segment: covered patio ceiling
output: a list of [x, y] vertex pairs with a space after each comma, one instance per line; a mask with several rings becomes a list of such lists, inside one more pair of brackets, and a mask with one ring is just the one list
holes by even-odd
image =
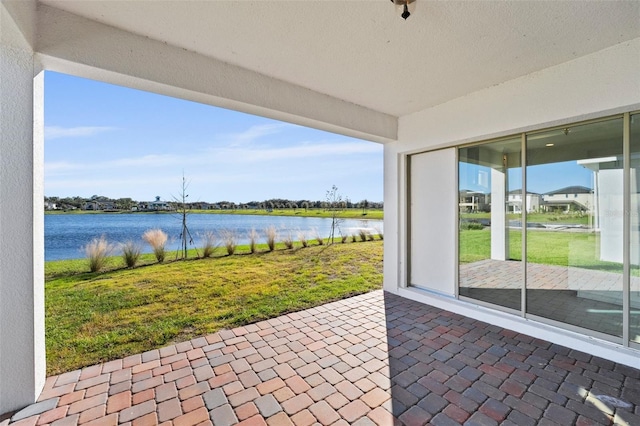
[[390, 116], [399, 117], [419, 111], [494, 85], [538, 71], [640, 36], [640, 3], [633, 1], [569, 1], [557, 2], [523, 1], [433, 1], [417, 0], [416, 12], [405, 22], [387, 0], [355, 1], [274, 1], [94, 1], [38, 0], [39, 4], [59, 9], [135, 34], [211, 58]]

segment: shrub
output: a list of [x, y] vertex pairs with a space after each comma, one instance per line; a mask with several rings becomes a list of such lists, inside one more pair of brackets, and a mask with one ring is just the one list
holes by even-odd
[[222, 238], [228, 255], [234, 255], [237, 245], [237, 236], [235, 231], [229, 230], [222, 230], [221, 235], [222, 233]]
[[214, 253], [217, 246], [217, 239], [215, 233], [211, 231], [206, 231], [202, 236], [202, 242], [203, 242], [202, 246], [203, 252], [202, 257], [207, 258], [211, 257]]
[[291, 233], [292, 232], [288, 232], [282, 241], [287, 249], [293, 249], [293, 239]]
[[271, 226], [265, 229], [266, 242], [269, 249], [269, 251], [273, 251], [275, 249], [275, 245], [277, 237], [277, 231], [275, 227]]
[[259, 235], [255, 229], [253, 229], [248, 233], [250, 253], [254, 253], [256, 252], [256, 248], [257, 240], [259, 239]]
[[308, 242], [307, 237], [305, 232], [300, 231], [298, 234], [298, 238], [303, 247], [308, 247]]
[[483, 225], [481, 223], [472, 221], [464, 221], [460, 223], [460, 230], [480, 230], [484, 229]]
[[130, 268], [134, 267], [137, 263], [140, 257], [141, 253], [141, 249], [140, 245], [132, 241], [128, 241], [122, 245], [122, 256], [126, 266]]
[[354, 234], [351, 234], [351, 241], [355, 243], [357, 240], [357, 236], [354, 232]]
[[91, 242], [84, 246], [84, 250], [89, 262], [89, 268], [91, 272], [97, 272], [105, 266], [107, 258], [113, 249], [113, 246], [107, 242], [105, 237], [101, 236], [100, 238], [94, 238]]
[[348, 239], [348, 235], [341, 235], [341, 243], [344, 243], [342, 244], [346, 243], [347, 239]]
[[364, 228], [359, 228], [358, 231], [359, 236], [362, 242], [363, 242], [367, 240], [368, 233], [366, 229]]
[[159, 263], [163, 262], [166, 256], [165, 245], [168, 238], [166, 233], [160, 229], [152, 229], [148, 230], [143, 234], [142, 239], [150, 245], [156, 258]]

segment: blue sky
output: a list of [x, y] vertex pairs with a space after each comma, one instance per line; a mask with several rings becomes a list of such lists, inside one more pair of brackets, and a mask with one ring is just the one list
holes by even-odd
[[[543, 194], [571, 186], [582, 186], [593, 189], [593, 172], [580, 165], [575, 160], [527, 167], [527, 180], [528, 192]], [[461, 189], [490, 193], [490, 168], [468, 163], [460, 166], [460, 174], [459, 178]], [[522, 168], [511, 168], [508, 175], [509, 183], [508, 191], [522, 188]], [[480, 170], [486, 175], [486, 181], [479, 185], [477, 177]]]
[[383, 201], [383, 147], [379, 144], [196, 103], [47, 71], [45, 75], [45, 195], [62, 197], [102, 195], [112, 198], [130, 197], [138, 201], [151, 200], [157, 195], [168, 201], [179, 195], [183, 173], [189, 183], [189, 199], [195, 201], [222, 201], [244, 202], [276, 198], [322, 200], [332, 185], [337, 185], [339, 194], [355, 202], [365, 199]]

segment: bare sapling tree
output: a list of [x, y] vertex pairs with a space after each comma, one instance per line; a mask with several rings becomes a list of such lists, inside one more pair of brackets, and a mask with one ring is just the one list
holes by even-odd
[[194, 245], [194, 241], [187, 225], [188, 211], [188, 207], [187, 200], [188, 196], [187, 191], [189, 185], [183, 173], [181, 191], [178, 197], [173, 196], [174, 202], [178, 205], [177, 211], [181, 221], [181, 228], [180, 239], [181, 243], [180, 250], [176, 252], [176, 259], [187, 259], [188, 255], [188, 245], [194, 246], [197, 256], [200, 256]]
[[331, 227], [329, 239], [329, 244], [333, 244], [335, 239], [336, 231], [341, 235], [340, 224], [344, 221], [339, 216], [342, 211], [344, 207], [344, 203], [342, 195], [338, 193], [338, 189], [336, 185], [332, 185], [331, 189], [327, 191], [326, 196], [326, 207], [330, 214], [331, 222]]

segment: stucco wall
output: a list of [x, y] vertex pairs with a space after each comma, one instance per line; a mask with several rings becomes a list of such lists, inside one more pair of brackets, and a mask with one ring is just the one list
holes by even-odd
[[[419, 297], [405, 289], [406, 250], [403, 241], [407, 241], [406, 228], [406, 200], [404, 160], [407, 154], [514, 134], [524, 131], [549, 127], [636, 109], [640, 108], [640, 38], [501, 84], [399, 119], [398, 141], [385, 145], [384, 155], [385, 189], [385, 218], [384, 289], [413, 298]], [[439, 241], [442, 250], [451, 251], [455, 249], [456, 241]], [[449, 214], [456, 215], [456, 207], [451, 205]], [[468, 312], [472, 316], [481, 311], [472, 309]]]
[[44, 303], [43, 160], [42, 121], [43, 117], [42, 74], [34, 80], [35, 67], [34, 55], [23, 35], [4, 6], [0, 5], [1, 24], [0, 63], [0, 232], [1, 239], [0, 260], [0, 414], [23, 406], [34, 401], [44, 385], [45, 375]]

